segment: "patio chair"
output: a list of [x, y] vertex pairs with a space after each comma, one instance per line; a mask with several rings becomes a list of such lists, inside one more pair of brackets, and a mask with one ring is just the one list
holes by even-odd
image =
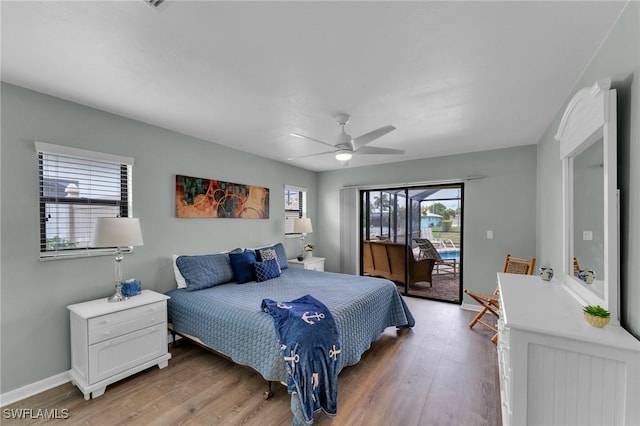
[[378, 241], [363, 241], [363, 275], [382, 277], [397, 283], [405, 283], [405, 269], [408, 265], [408, 271], [409, 286], [418, 282], [428, 282], [432, 287], [432, 272], [434, 265], [433, 259], [415, 259], [411, 251], [405, 244], [401, 244]]
[[[495, 327], [482, 319], [485, 314], [489, 313], [499, 319], [499, 286], [495, 290], [492, 294], [477, 293], [466, 289], [463, 291], [483, 307], [468, 325], [472, 328], [479, 323], [493, 331], [495, 333], [491, 340], [496, 344], [499, 333]], [[536, 258], [524, 258], [512, 256], [507, 254], [504, 265], [503, 272], [528, 275], [532, 275], [535, 267]]]
[[456, 258], [450, 259], [443, 259], [440, 254], [429, 239], [418, 238], [414, 238], [414, 243], [415, 241], [419, 248], [418, 259], [433, 259], [435, 263], [436, 274], [438, 274], [440, 270], [440, 266], [444, 266], [452, 271], [454, 276], [457, 274], [458, 266], [458, 262]]

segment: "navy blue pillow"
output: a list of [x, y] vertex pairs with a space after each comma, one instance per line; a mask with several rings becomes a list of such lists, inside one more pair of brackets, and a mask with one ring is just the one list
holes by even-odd
[[219, 254], [188, 256], [179, 256], [176, 260], [176, 264], [185, 280], [187, 288], [190, 291], [203, 289], [231, 281], [233, 278], [233, 273], [227, 253], [220, 253]]
[[[288, 269], [288, 262], [286, 252], [284, 247], [282, 243], [277, 243], [271, 246], [267, 246], [256, 250], [259, 254], [261, 250], [270, 248], [275, 250], [278, 260], [279, 265], [281, 269]], [[261, 259], [259, 258], [256, 260], [261, 261]]]
[[280, 267], [278, 263], [277, 259], [273, 259], [262, 262], [256, 262], [254, 265], [256, 281], [260, 282], [275, 278], [280, 276]]
[[277, 254], [274, 248], [264, 248], [262, 249], [256, 250], [256, 258], [257, 262], [265, 262], [269, 260], [276, 260], [276, 261], [278, 265], [278, 272], [281, 273], [281, 269], [279, 265]]
[[248, 250], [243, 252], [233, 252], [228, 255], [236, 282], [240, 284], [255, 280], [254, 269], [254, 265], [256, 262], [255, 252]]

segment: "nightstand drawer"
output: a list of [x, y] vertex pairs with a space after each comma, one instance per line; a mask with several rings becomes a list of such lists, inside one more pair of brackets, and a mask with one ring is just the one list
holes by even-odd
[[309, 270], [320, 271], [324, 272], [325, 258], [315, 257], [311, 257], [301, 260], [293, 259], [289, 259], [288, 262], [290, 267]]
[[151, 326], [166, 321], [166, 302], [163, 301], [96, 317], [88, 319], [88, 344], [93, 344]]
[[167, 352], [166, 327], [164, 323], [159, 325], [153, 326], [93, 345], [89, 346], [89, 355], [93, 361], [89, 367], [89, 383], [95, 383], [113, 376], [145, 362], [161, 356]]
[[318, 262], [314, 262], [309, 264], [305, 269], [310, 270], [320, 271], [324, 271], [324, 261], [320, 261]]

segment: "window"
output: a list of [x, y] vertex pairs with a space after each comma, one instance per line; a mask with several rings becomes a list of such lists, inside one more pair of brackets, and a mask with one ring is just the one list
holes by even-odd
[[34, 144], [38, 155], [39, 190], [40, 259], [49, 259], [91, 254], [97, 252], [105, 252], [105, 249], [90, 248], [94, 227], [98, 217], [130, 217], [132, 209], [132, 192], [131, 187], [133, 159], [124, 157], [39, 142]]
[[307, 211], [307, 189], [293, 186], [285, 185], [284, 193], [285, 199], [285, 221], [284, 226], [285, 232], [285, 236], [299, 236], [299, 234], [294, 233], [293, 230], [294, 220], [298, 218], [306, 217]]

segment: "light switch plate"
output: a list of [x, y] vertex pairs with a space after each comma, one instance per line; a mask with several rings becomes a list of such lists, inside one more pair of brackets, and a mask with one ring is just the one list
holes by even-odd
[[583, 240], [585, 241], [589, 241], [593, 240], [593, 232], [591, 231], [583, 231]]
[[489, 239], [493, 239], [494, 237], [494, 231], [492, 230], [487, 230], [486, 233], [486, 238]]

